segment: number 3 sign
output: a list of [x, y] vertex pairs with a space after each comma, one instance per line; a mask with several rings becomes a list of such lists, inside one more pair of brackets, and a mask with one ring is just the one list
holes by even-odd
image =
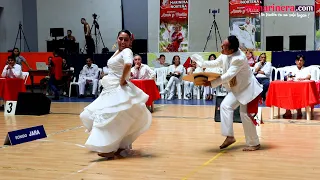
[[16, 109], [17, 101], [6, 101], [5, 108], [4, 116], [5, 114], [5, 116], [8, 115], [15, 115], [15, 114]]

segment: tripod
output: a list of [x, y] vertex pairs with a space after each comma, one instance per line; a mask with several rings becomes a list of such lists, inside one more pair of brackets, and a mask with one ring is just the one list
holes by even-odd
[[30, 52], [30, 49], [25, 36], [22, 26], [21, 22], [19, 22], [19, 27], [15, 42], [14, 47], [15, 49], [16, 47], [16, 45], [19, 38], [20, 42], [20, 46], [19, 48], [21, 52], [22, 48], [21, 50], [22, 45], [22, 40], [21, 42], [22, 38], [22, 34], [23, 35], [23, 39], [27, 47], [29, 52]]
[[218, 27], [217, 22], [216, 24], [215, 13], [213, 13], [214, 20], [213, 21], [210, 29], [209, 34], [207, 38], [203, 52], [205, 52], [205, 51], [207, 47], [207, 45], [211, 35], [213, 27], [214, 27], [215, 34], [215, 38], [216, 44], [217, 52], [219, 51], [218, 48], [218, 39], [217, 34], [218, 34], [221, 44], [222, 42], [222, 41]]
[[99, 37], [100, 38], [104, 48], [105, 48], [105, 46], [101, 33], [99, 29], [99, 25], [96, 19], [96, 17], [94, 17], [94, 20], [90, 30], [91, 33], [93, 28], [94, 28], [95, 44], [95, 50], [97, 54], [98, 52], [98, 35]]

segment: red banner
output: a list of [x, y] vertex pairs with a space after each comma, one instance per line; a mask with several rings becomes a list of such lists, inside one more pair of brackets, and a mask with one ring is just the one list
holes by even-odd
[[181, 23], [187, 23], [188, 21], [188, 0], [161, 0], [160, 3], [160, 20], [161, 22], [174, 23], [178, 22]]
[[159, 52], [187, 52], [188, 50], [188, 9], [189, 3], [188, 5], [188, 0], [160, 0], [160, 16], [159, 39]]
[[262, 4], [261, 1], [248, 1], [251, 3], [242, 3], [245, 1], [241, 0], [233, 0], [229, 1], [229, 16], [232, 17], [256, 17], [260, 13], [262, 8]]
[[262, 0], [229, 0], [229, 21], [230, 35], [236, 35], [239, 40], [241, 49], [247, 51], [257, 51], [261, 50], [261, 23], [260, 14], [263, 9], [263, 5]]
[[320, 16], [320, 0], [315, 0], [315, 16], [318, 17]]

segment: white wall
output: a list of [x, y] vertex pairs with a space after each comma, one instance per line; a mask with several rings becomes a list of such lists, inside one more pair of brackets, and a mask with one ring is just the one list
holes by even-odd
[[[47, 50], [46, 45], [46, 41], [50, 35], [49, 32], [51, 28], [65, 28], [65, 34], [68, 29], [71, 29], [78, 42], [80, 43], [80, 48], [83, 48], [85, 44], [84, 35], [83, 25], [80, 23], [80, 19], [83, 17], [87, 19], [87, 21], [91, 27], [93, 21], [92, 14], [96, 13], [98, 16], [98, 22], [100, 25], [100, 29], [106, 48], [107, 46], [111, 52], [113, 44], [115, 44], [117, 34], [121, 29], [121, 2], [120, 0], [37, 0], [38, 32], [38, 48], [40, 52]], [[98, 51], [100, 54], [103, 47], [101, 40], [98, 40]]]
[[[14, 47], [14, 45], [18, 31], [19, 25], [19, 21], [23, 21], [22, 2], [22, 0], [0, 0], [0, 7], [4, 7], [1, 17], [0, 22], [0, 52], [6, 52]], [[24, 42], [22, 40], [22, 48]], [[19, 47], [19, 44], [16, 45]], [[24, 50], [23, 47], [22, 50]]]
[[[209, 9], [216, 9], [216, 10], [220, 9], [220, 13], [216, 15], [216, 21], [220, 34], [222, 41], [228, 37], [229, 33], [229, 0], [221, 0], [217, 1], [209, 0], [201, 0], [201, 4], [198, 0], [189, 0], [189, 52], [202, 52], [204, 48], [212, 23], [214, 19], [213, 14], [209, 14]], [[214, 27], [211, 33], [211, 37], [207, 45], [205, 52], [217, 51], [215, 38]], [[217, 32], [218, 44], [218, 48], [220, 52], [221, 43]]]
[[[299, 12], [300, 14], [304, 13], [305, 14], [309, 14], [309, 18], [285, 17], [262, 17], [263, 38], [263, 42], [266, 42], [266, 36], [284, 36], [284, 51], [289, 50], [289, 36], [296, 35], [306, 35], [306, 50], [314, 50], [314, 28], [315, 16], [314, 12]], [[297, 0], [293, 1], [281, 0], [265, 0], [265, 5], [314, 5], [316, 1], [312, 0]], [[264, 49], [266, 48], [265, 43], [262, 43], [262, 48]]]
[[[229, 34], [229, 11], [228, 13], [229, 6], [228, 1], [224, 0], [223, 1], [203, 0], [189, 0], [189, 52], [202, 52], [204, 48], [213, 20], [213, 15], [209, 13], [209, 9], [220, 9], [220, 13], [216, 15], [216, 20], [220, 33], [222, 40], [226, 38]], [[149, 0], [148, 3], [148, 52], [158, 52], [158, 39], [159, 21], [160, 5], [159, 0]], [[216, 51], [216, 45], [214, 37], [214, 28], [211, 35], [212, 38], [208, 41], [206, 52]], [[220, 48], [220, 40], [218, 40], [218, 48]]]
[[160, 11], [160, 1], [158, 0], [148, 0], [148, 52], [158, 52], [159, 48], [158, 50], [159, 25], [160, 21], [159, 17]]

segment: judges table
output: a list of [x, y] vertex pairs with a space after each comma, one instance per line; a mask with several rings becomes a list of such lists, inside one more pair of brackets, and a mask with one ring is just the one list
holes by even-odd
[[[297, 109], [306, 108], [307, 120], [310, 120], [311, 118], [310, 108], [315, 105], [319, 104], [319, 93], [317, 89], [315, 81], [274, 81], [270, 83], [268, 91], [266, 102], [266, 106], [271, 107], [270, 118], [273, 119], [274, 115], [274, 107], [282, 108], [287, 109]], [[280, 114], [280, 109], [278, 109], [278, 117]]]
[[26, 92], [25, 84], [24, 83], [24, 79], [12, 78], [0, 78], [0, 97], [2, 97], [4, 101], [17, 101], [18, 99], [19, 92]]
[[317, 89], [319, 98], [319, 103], [320, 101], [320, 81], [317, 81], [316, 84]]
[[146, 103], [147, 106], [151, 106], [151, 108], [152, 112], [154, 108], [153, 106], [153, 102], [156, 100], [160, 99], [160, 94], [158, 89], [156, 85], [154, 80], [150, 79], [151, 80], [145, 79], [147, 80], [132, 79], [131, 82], [136, 86], [149, 95], [149, 98], [147, 102]]
[[[31, 82], [31, 91], [33, 94], [34, 84], [34, 76], [48, 76], [49, 74], [49, 70], [29, 70], [29, 74]], [[68, 76], [74, 73], [72, 72], [74, 71], [69, 70], [63, 70], [63, 76]]]

